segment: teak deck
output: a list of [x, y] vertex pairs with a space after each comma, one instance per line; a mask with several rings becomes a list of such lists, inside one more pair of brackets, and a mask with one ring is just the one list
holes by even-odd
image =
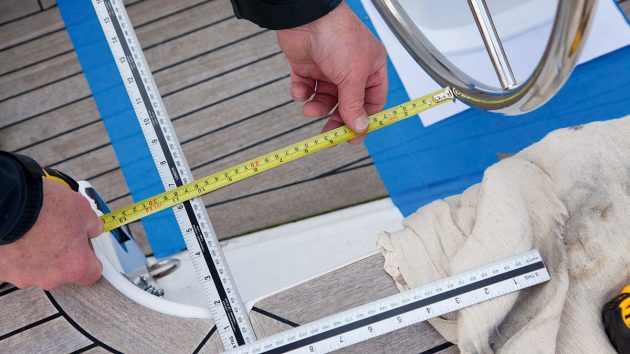
[[[7, 284], [0, 289], [0, 348], [8, 353], [37, 353], [41, 352], [92, 353], [216, 353], [221, 351], [222, 345], [216, 329], [211, 320], [183, 319], [161, 314], [138, 305], [122, 295], [103, 279], [91, 287], [67, 286], [55, 291], [47, 292], [36, 289], [19, 290]], [[375, 255], [264, 299], [255, 304], [249, 315], [258, 338], [262, 338], [296, 326], [394, 294], [397, 290], [392, 280], [383, 270], [383, 257]], [[447, 342], [427, 323], [422, 323], [343, 349], [338, 353], [432, 353], [449, 354], [459, 352], [452, 344]]]

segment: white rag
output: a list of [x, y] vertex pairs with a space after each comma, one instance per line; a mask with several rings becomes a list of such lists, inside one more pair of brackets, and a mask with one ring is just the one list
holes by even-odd
[[385, 269], [394, 279], [400, 290], [408, 289], [535, 248], [539, 250], [551, 276], [550, 282], [469, 307], [430, 322], [446, 339], [457, 344], [463, 353], [615, 353], [605, 333], [601, 317], [601, 307], [630, 281], [630, 116], [624, 118], [554, 131], [537, 143], [487, 169], [481, 183], [474, 185], [461, 194], [427, 204], [405, 220], [403, 230], [390, 234], [380, 234], [378, 242], [385, 259]]

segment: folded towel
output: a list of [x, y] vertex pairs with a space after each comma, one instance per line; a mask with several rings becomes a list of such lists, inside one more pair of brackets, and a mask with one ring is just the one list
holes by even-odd
[[446, 339], [455, 343], [463, 353], [615, 353], [605, 334], [600, 312], [602, 306], [630, 281], [630, 116], [624, 118], [554, 131], [537, 143], [487, 169], [481, 183], [474, 185], [459, 195], [436, 201], [423, 207], [404, 221], [404, 229], [395, 233], [380, 235], [378, 242], [385, 259], [385, 269], [394, 279], [399, 289], [405, 290], [535, 248], [539, 250], [551, 276], [550, 282], [469, 307], [430, 322]]

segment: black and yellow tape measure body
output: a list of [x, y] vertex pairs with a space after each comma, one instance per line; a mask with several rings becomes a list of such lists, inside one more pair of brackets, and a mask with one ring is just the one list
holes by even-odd
[[606, 332], [611, 342], [617, 351], [622, 354], [630, 354], [630, 284], [622, 290], [620, 294], [607, 303], [603, 308], [602, 313]]
[[[211, 192], [274, 168], [284, 164], [347, 141], [358, 135], [345, 125], [264, 155], [175, 188], [125, 207], [120, 208], [102, 216], [105, 231], [109, 231], [157, 212], [177, 205], [181, 203]], [[453, 94], [450, 88], [444, 88], [428, 95], [410, 101], [370, 116], [367, 133], [371, 132], [390, 125], [446, 102], [454, 100]]]
[[70, 189], [74, 191], [78, 191], [79, 187], [78, 183], [71, 177], [55, 169], [49, 168], [42, 168], [42, 177], [46, 179], [55, 181], [64, 185]]

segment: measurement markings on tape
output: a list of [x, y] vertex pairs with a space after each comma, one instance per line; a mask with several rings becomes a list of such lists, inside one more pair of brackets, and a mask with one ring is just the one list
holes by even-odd
[[519, 290], [548, 281], [549, 275], [537, 250], [533, 250], [502, 260], [379, 300], [260, 340], [232, 350], [227, 353], [249, 354], [268, 353], [327, 353], [451, 312]]
[[[203, 195], [290, 162], [347, 141], [358, 135], [346, 126], [337, 128], [253, 159], [167, 191], [144, 200], [116, 210], [101, 217], [107, 231], [176, 205], [184, 201]], [[416, 115], [421, 112], [453, 100], [453, 94], [449, 87], [440, 90], [373, 115], [369, 117], [368, 133], [390, 125]]]
[[[130, 21], [121, 0], [93, 0], [92, 2], [133, 107], [165, 190], [176, 188], [193, 181], [192, 174], [182, 152], [181, 148]], [[202, 200], [190, 198], [169, 205], [173, 210], [204, 293], [209, 303], [212, 315], [225, 348], [232, 348], [256, 340], [244, 305], [241, 300], [211, 224]], [[158, 207], [151, 202], [147, 204], [147, 208]]]

